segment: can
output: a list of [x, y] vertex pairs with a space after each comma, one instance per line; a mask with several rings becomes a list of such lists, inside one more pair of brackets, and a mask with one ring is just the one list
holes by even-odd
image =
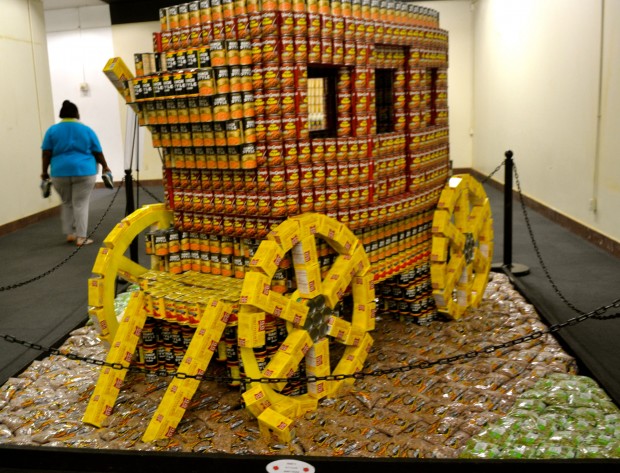
[[311, 187], [302, 187], [299, 194], [299, 203], [300, 201], [299, 209], [301, 213], [312, 212], [314, 211], [314, 189]]
[[274, 36], [278, 35], [280, 31], [280, 17], [276, 11], [269, 11], [265, 10], [265, 5], [263, 2], [262, 9], [263, 9], [261, 17], [261, 33], [263, 38]]
[[261, 59], [264, 64], [275, 64], [279, 65], [282, 61], [282, 41], [277, 37], [272, 37], [263, 35], [262, 44], [262, 50]]
[[313, 162], [312, 161], [305, 163], [300, 163], [299, 168], [299, 184], [301, 188], [311, 188], [313, 184], [314, 180], [314, 176], [313, 171], [314, 171]]
[[275, 65], [270, 65], [262, 68], [262, 87], [267, 94], [280, 91], [281, 86], [281, 75], [282, 71], [279, 66]]
[[[270, 216], [272, 206], [271, 201], [272, 195], [267, 191], [261, 191], [257, 191], [258, 196], [257, 207], [257, 215], [265, 217], [266, 216]], [[261, 234], [264, 232], [266, 236], [266, 230], [258, 224], [262, 221], [257, 218], [257, 234]]]
[[311, 148], [311, 141], [308, 139], [300, 139], [297, 143], [298, 153], [297, 151], [298, 161], [299, 164], [305, 164], [310, 163], [312, 159]]
[[[300, 213], [299, 191], [296, 189], [286, 189], [286, 212], [288, 216], [296, 215]], [[274, 290], [273, 285], [276, 281], [274, 276], [274, 281], [272, 281], [272, 290]], [[282, 284], [276, 286], [282, 290]], [[285, 290], [283, 292], [285, 292], [286, 288], [284, 287]]]
[[[229, 99], [230, 121], [238, 121], [244, 117], [244, 113], [243, 94], [241, 93], [229, 93]], [[240, 132], [241, 134], [241, 127]]]
[[308, 49], [307, 60], [310, 63], [321, 63], [321, 36], [309, 36], [307, 40]]
[[325, 212], [332, 211], [338, 208], [338, 186], [325, 186]]
[[281, 90], [280, 97], [280, 106], [282, 116], [289, 115], [294, 115], [296, 112], [296, 91], [290, 88], [286, 88]]
[[313, 186], [320, 186], [322, 187], [326, 185], [326, 170], [325, 163], [318, 161], [320, 162], [312, 162], [312, 180]]
[[285, 166], [273, 166], [269, 165], [269, 188], [271, 192], [282, 192], [286, 190]]
[[297, 140], [287, 140], [283, 141], [283, 164], [288, 166], [291, 165], [297, 165], [298, 161], [298, 151]]
[[286, 192], [270, 192], [271, 206], [271, 210], [269, 214], [272, 217], [285, 217], [287, 212], [286, 203]]
[[295, 44], [294, 37], [290, 36], [280, 37], [280, 64], [293, 64], [295, 60]]
[[314, 187], [313, 192], [313, 200], [314, 212], [323, 213], [325, 212], [327, 203], [326, 198], [326, 186], [317, 186], [319, 187]]
[[264, 94], [265, 106], [265, 117], [268, 118], [281, 117], [281, 95], [279, 90], [265, 89], [269, 91]]
[[301, 35], [297, 35], [293, 37], [294, 49], [294, 59], [295, 63], [300, 64], [306, 64], [309, 58], [308, 54], [309, 48], [307, 37]]
[[283, 142], [280, 140], [273, 140], [267, 142], [266, 149], [266, 153], [267, 165], [271, 167], [274, 166], [284, 166]]
[[297, 139], [298, 135], [297, 126], [297, 118], [293, 113], [289, 113], [282, 116], [281, 121], [281, 136], [283, 140], [293, 140]]

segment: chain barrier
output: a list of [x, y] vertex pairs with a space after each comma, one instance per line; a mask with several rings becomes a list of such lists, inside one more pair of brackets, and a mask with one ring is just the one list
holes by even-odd
[[[581, 311], [566, 299], [551, 277], [534, 236], [522, 193], [516, 166], [514, 170], [518, 193], [527, 228], [539, 262], [547, 279], [558, 296], [573, 310], [580, 314], [566, 321], [552, 325], [545, 330], [538, 330], [525, 335], [499, 344], [489, 345], [480, 349], [431, 361], [424, 360], [396, 367], [377, 369], [349, 374], [318, 376], [294, 376], [290, 378], [239, 378], [228, 376], [219, 376], [203, 374], [193, 375], [181, 372], [154, 371], [136, 366], [126, 366], [120, 363], [109, 363], [103, 360], [82, 356], [63, 350], [19, 339], [10, 335], [0, 334], [0, 338], [10, 343], [16, 343], [28, 348], [97, 366], [126, 371], [130, 373], [167, 378], [187, 379], [191, 378], [201, 381], [212, 381], [229, 383], [238, 382], [243, 384], [260, 383], [304, 382], [337, 381], [348, 379], [360, 379], [370, 376], [382, 376], [406, 372], [416, 369], [428, 369], [436, 365], [444, 365], [468, 360], [503, 349], [513, 347], [519, 344], [539, 339], [546, 335], [558, 332], [563, 328], [576, 325], [590, 318], [604, 320], [620, 317], [620, 312], [603, 316], [611, 309], [620, 309], [620, 299], [587, 313]], [[0, 287], [0, 291], [16, 288], [37, 280], [53, 272], [69, 260], [80, 249], [79, 247], [58, 265], [36, 277], [24, 282], [5, 287]], [[99, 223], [95, 227], [91, 234], [95, 232], [109, 211], [119, 192], [121, 184]], [[505, 165], [503, 160], [493, 171], [482, 180], [483, 183], [487, 181]], [[138, 183], [139, 187], [157, 201], [158, 199]]]
[[[553, 279], [547, 266], [543, 259], [541, 252], [536, 239], [534, 235], [532, 227], [521, 188], [519, 176], [516, 164], [513, 163], [513, 170], [517, 186], [517, 190], [524, 219], [529, 236], [538, 261], [544, 273], [545, 277], [558, 297], [563, 301], [566, 306], [576, 313], [584, 315], [585, 313], [566, 298]], [[595, 314], [591, 318], [602, 320], [606, 320], [614, 317], [615, 316], [602, 317], [602, 314]]]
[[505, 160], [503, 160], [493, 171], [481, 180], [481, 184], [483, 184], [490, 180], [505, 164]]
[[[70, 254], [55, 265], [46, 271], [29, 279], [16, 283], [5, 286], [0, 286], [0, 292], [16, 289], [30, 284], [50, 275], [59, 269], [67, 263], [82, 250], [83, 246], [77, 246]], [[117, 188], [109, 204], [100, 219], [86, 238], [88, 239], [94, 235], [111, 209], [120, 191], [124, 184], [125, 179], [124, 178]]]
[[[9, 335], [0, 334], [0, 338], [8, 342], [19, 344], [25, 347], [93, 365], [119, 370], [126, 370], [130, 373], [142, 374], [164, 378], [174, 378], [183, 379], [192, 378], [200, 381], [239, 382], [246, 384], [255, 383], [266, 383], [299, 382], [338, 381], [346, 379], [360, 379], [370, 376], [382, 376], [406, 372], [416, 369], [428, 369], [436, 365], [444, 365], [462, 361], [467, 361], [482, 355], [490, 354], [499, 350], [510, 348], [523, 343], [539, 339], [546, 335], [555, 333], [568, 326], [573, 326], [593, 317], [601, 316], [611, 309], [620, 309], [620, 298], [611, 303], [563, 322], [551, 326], [545, 330], [538, 330], [525, 335], [499, 344], [489, 345], [479, 349], [452, 356], [430, 361], [424, 360], [396, 367], [376, 369], [369, 371], [361, 371], [351, 374], [281, 378], [257, 378], [221, 376], [202, 374], [192, 375], [181, 372], [168, 372], [154, 371], [134, 366], [125, 366], [120, 363], [109, 363], [103, 360], [82, 356], [59, 349], [25, 341]], [[612, 315], [620, 318], [620, 313], [616, 313]]]
[[[44, 272], [29, 279], [16, 283], [5, 286], [0, 286], [0, 292], [3, 292], [19, 288], [35, 282], [50, 275], [59, 269], [71, 260], [82, 248], [81, 246], [77, 246], [73, 251], [58, 263]], [[93, 229], [88, 235], [87, 238], [91, 238], [99, 228], [112, 208], [118, 196], [120, 191], [126, 184], [126, 177], [123, 177], [120, 183], [117, 187], [111, 200], [101, 217]], [[155, 201], [161, 204], [161, 200], [138, 182], [137, 181], [137, 186]]]
[[145, 187], [139, 182], [137, 182], [137, 187], [151, 197], [154, 201], [158, 203], [162, 203], [162, 200], [160, 199], [149, 190]]

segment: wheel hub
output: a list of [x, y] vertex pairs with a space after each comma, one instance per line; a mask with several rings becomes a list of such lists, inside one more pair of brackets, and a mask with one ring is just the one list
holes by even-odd
[[474, 237], [472, 233], [464, 233], [466, 239], [465, 243], [464, 252], [464, 256], [466, 261], [468, 265], [473, 262], [474, 258], [475, 241]]
[[325, 295], [320, 294], [314, 298], [307, 301], [306, 304], [309, 309], [303, 329], [307, 331], [313, 342], [316, 342], [327, 335], [328, 329], [328, 322], [330, 318], [335, 312], [326, 303]]

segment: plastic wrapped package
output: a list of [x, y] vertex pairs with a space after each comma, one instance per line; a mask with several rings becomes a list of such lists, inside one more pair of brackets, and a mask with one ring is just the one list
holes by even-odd
[[[317, 409], [295, 420], [295, 438], [288, 444], [261, 437], [256, 418], [243, 408], [239, 390], [217, 381], [202, 381], [172, 438], [145, 443], [140, 440], [170, 381], [170, 377], [128, 373], [111, 414], [100, 429], [79, 424], [99, 374], [98, 367], [54, 355], [34, 363], [17, 378], [12, 378], [0, 391], [0, 443], [153, 451], [324, 456], [354, 456], [408, 458], [454, 458], [462, 454], [482, 458], [552, 455], [551, 449], [538, 449], [555, 432], [591, 440], [592, 448], [570, 444], [574, 455], [611, 454], [619, 449], [613, 439], [618, 437], [618, 412], [611, 409], [610, 401], [596, 391], [596, 383], [575, 383], [576, 364], [551, 336], [452, 363], [432, 364], [428, 369], [412, 368], [399, 372], [364, 376], [337, 396], [320, 399]], [[378, 312], [373, 346], [363, 371], [385, 370], [476, 350], [538, 330], [543, 327], [534, 311], [520, 298], [503, 275], [493, 274], [480, 307], [467, 312], [458, 321], [434, 320], [424, 325], [399, 320]], [[107, 351], [89, 324], [71, 334], [61, 350], [104, 360]], [[223, 375], [226, 366], [214, 361], [207, 368], [210, 375]], [[519, 402], [516, 417], [507, 415], [515, 406]], [[573, 406], [580, 422], [573, 422]], [[119, 312], [127, 302], [118, 300]], [[596, 408], [604, 408], [600, 416]]]
[[464, 458], [588, 458], [618, 458], [617, 441], [619, 414], [618, 409], [591, 378], [563, 373], [550, 373], [532, 388], [516, 400], [512, 409], [506, 417], [494, 424], [487, 425], [467, 443], [460, 456]]

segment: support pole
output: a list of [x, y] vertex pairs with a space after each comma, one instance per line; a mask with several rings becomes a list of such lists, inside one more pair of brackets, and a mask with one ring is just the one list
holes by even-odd
[[512, 245], [513, 229], [512, 225], [513, 207], [513, 170], [514, 166], [513, 159], [513, 152], [509, 150], [505, 152], [506, 159], [504, 164], [505, 170], [504, 198], [503, 245], [503, 263], [499, 264], [495, 264], [491, 267], [494, 271], [498, 270], [504, 272], [508, 275], [520, 276], [529, 274], [529, 268], [522, 264], [513, 263], [512, 258]]
[[[126, 217], [135, 211], [135, 204], [133, 188], [133, 179], [131, 169], [126, 169], [125, 172], [126, 205], [125, 213]], [[130, 255], [130, 259], [134, 262], [138, 262], [138, 252], [137, 239], [135, 239], [129, 244]]]

